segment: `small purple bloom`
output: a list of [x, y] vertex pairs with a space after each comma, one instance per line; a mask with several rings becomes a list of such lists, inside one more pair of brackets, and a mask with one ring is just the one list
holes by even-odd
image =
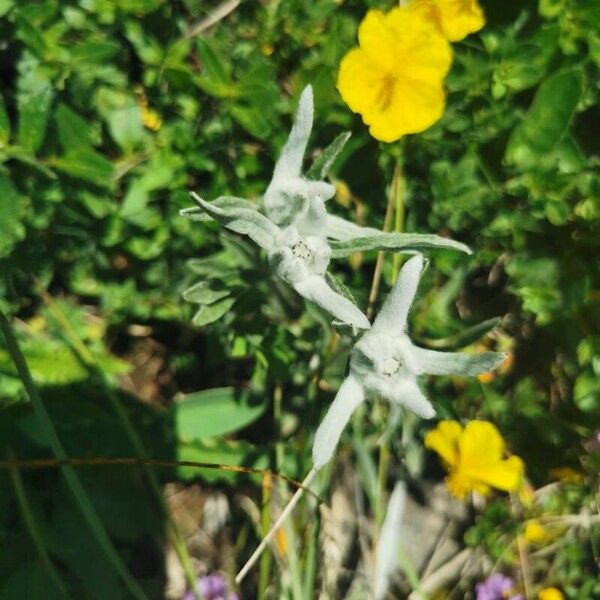
[[476, 596], [476, 600], [506, 600], [507, 594], [513, 587], [513, 583], [512, 579], [502, 574], [493, 574], [485, 580], [477, 584], [475, 588]]
[[[227, 591], [228, 586], [226, 581], [222, 575], [218, 574], [213, 574], [198, 578], [198, 590], [204, 600], [239, 600], [237, 594]], [[188, 591], [181, 600], [195, 600], [194, 594], [190, 591]]]

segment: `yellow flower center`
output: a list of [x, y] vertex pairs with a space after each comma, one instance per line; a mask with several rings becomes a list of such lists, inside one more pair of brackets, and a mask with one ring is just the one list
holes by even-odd
[[382, 79], [381, 84], [377, 98], [377, 103], [378, 107], [382, 112], [389, 108], [392, 102], [395, 87], [396, 83], [396, 79], [393, 75], [389, 74]]

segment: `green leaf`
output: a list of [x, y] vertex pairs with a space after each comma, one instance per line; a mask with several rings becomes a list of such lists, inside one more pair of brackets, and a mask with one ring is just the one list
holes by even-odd
[[351, 135], [351, 132], [344, 132], [336, 137], [332, 143], [317, 157], [305, 175], [309, 179], [321, 180], [328, 174], [330, 169], [337, 157], [344, 147]]
[[199, 36], [196, 39], [196, 44], [201, 61], [202, 70], [204, 75], [212, 81], [223, 85], [227, 85], [231, 83], [230, 79], [225, 66], [225, 58], [220, 57], [208, 40], [203, 37]]
[[14, 5], [14, 0], [0, 0], [0, 17], [1, 17], [8, 13], [10, 10]]
[[53, 162], [53, 166], [62, 171], [74, 177], [97, 185], [101, 187], [111, 188], [113, 184], [114, 168], [112, 163], [100, 153], [90, 149], [79, 149], [70, 152], [62, 157], [55, 158]]
[[90, 63], [98, 65], [102, 64], [112, 58], [122, 50], [121, 44], [115, 41], [86, 41], [73, 45], [69, 49], [69, 55], [73, 63]]
[[546, 79], [539, 87], [533, 102], [524, 119], [512, 132], [506, 150], [505, 157], [508, 162], [525, 166], [532, 166], [541, 158], [553, 151], [567, 130], [581, 95], [583, 74], [577, 69], [558, 71]]
[[187, 289], [183, 292], [182, 296], [186, 301], [198, 304], [211, 304], [230, 295], [229, 290], [214, 290], [210, 288], [208, 282], [202, 281]]
[[239, 391], [232, 387], [225, 387], [206, 390], [187, 395], [171, 407], [176, 433], [180, 440], [186, 442], [225, 435], [241, 429], [258, 419], [264, 412], [267, 405], [266, 396], [253, 394], [247, 390]]
[[227, 208], [222, 208], [203, 200], [193, 192], [191, 194], [193, 198], [198, 204], [202, 208], [216, 220], [229, 229], [238, 233], [249, 236], [258, 246], [264, 249], [268, 249], [272, 247], [274, 238], [279, 234], [279, 228], [255, 209], [239, 208], [235, 207]]
[[56, 111], [54, 117], [55, 118], [58, 132], [58, 139], [65, 153], [73, 150], [88, 149], [91, 147], [91, 135], [89, 122], [80, 116], [63, 103], [60, 103]]
[[0, 258], [9, 255], [12, 249], [16, 243], [25, 237], [25, 229], [22, 220], [25, 212], [25, 208], [23, 199], [19, 194], [10, 179], [0, 172], [0, 232]]
[[419, 251], [431, 249], [451, 249], [471, 254], [471, 250], [466, 245], [459, 242], [432, 234], [379, 233], [364, 237], [345, 240], [333, 240], [329, 242], [332, 252], [332, 258], [346, 257], [356, 252], [363, 252], [375, 250], [401, 251], [402, 252]]
[[209, 305], [202, 305], [201, 307], [193, 317], [192, 322], [195, 326], [201, 327], [212, 323], [219, 319], [226, 313], [229, 311], [235, 302], [235, 298], [228, 297]]
[[118, 108], [111, 111], [108, 117], [108, 124], [111, 136], [124, 152], [129, 153], [133, 152], [138, 145], [143, 141], [145, 134], [142, 122], [140, 109], [135, 103], [122, 108]]
[[417, 343], [425, 345], [437, 350], [443, 350], [447, 351], [460, 349], [470, 345], [491, 331], [502, 321], [502, 317], [496, 317], [484, 321], [459, 332], [457, 334], [440, 339], [421, 338]]
[[0, 93], [0, 148], [8, 142], [10, 138], [10, 122], [2, 95]]
[[51, 87], [48, 85], [32, 93], [25, 94], [20, 98], [19, 107], [19, 117], [17, 135], [17, 143], [33, 153], [37, 152], [41, 146], [45, 135], [50, 108], [53, 97], [53, 92]]

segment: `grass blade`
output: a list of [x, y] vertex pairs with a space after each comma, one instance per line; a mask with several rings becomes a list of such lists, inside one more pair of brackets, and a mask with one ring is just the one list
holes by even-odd
[[[91, 530], [99, 546], [128, 589], [132, 597], [141, 600], [147, 600], [147, 596], [131, 574], [115, 548], [76, 473], [72, 466], [63, 464], [60, 468], [68, 486], [84, 518]], [[28, 367], [14, 335], [10, 323], [0, 310], [0, 328], [5, 338], [8, 351], [13, 361], [26, 390], [46, 440], [57, 459], [64, 460], [68, 458], [31, 376]]]

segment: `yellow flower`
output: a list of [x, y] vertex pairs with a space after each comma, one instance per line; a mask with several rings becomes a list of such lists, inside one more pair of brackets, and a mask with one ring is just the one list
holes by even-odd
[[538, 520], [534, 519], [527, 521], [523, 535], [526, 541], [532, 544], [543, 544], [549, 541], [552, 538], [548, 532]]
[[493, 488], [508, 491], [515, 491], [521, 488], [524, 472], [524, 463], [517, 455], [503, 460], [505, 442], [494, 424], [484, 421], [474, 420], [468, 423], [465, 428], [457, 421], [441, 421], [435, 429], [428, 432], [425, 437], [425, 446], [440, 455], [449, 471], [447, 482], [449, 490], [456, 498], [463, 499], [471, 490], [486, 495]]
[[390, 142], [397, 140], [405, 134], [423, 131], [437, 121], [443, 113], [445, 102], [443, 80], [450, 67], [452, 59], [451, 47], [440, 31], [429, 4], [418, 2], [403, 8], [395, 8], [386, 14], [379, 10], [370, 10], [360, 25], [358, 35], [359, 47], [349, 51], [342, 60], [338, 76], [337, 87], [342, 97], [354, 113], [360, 113], [372, 136], [381, 141]]
[[432, 1], [437, 9], [437, 15], [441, 29], [446, 38], [453, 42], [460, 41], [471, 33], [478, 31], [484, 27], [485, 23], [485, 16], [477, 0], [415, 0], [416, 4], [428, 4]]
[[146, 106], [142, 105], [141, 108], [141, 116], [143, 125], [147, 128], [153, 131], [157, 131], [161, 128], [162, 124], [162, 120], [159, 114], [155, 110], [151, 109]]
[[557, 588], [551, 587], [549, 588], [545, 588], [539, 591], [538, 596], [538, 600], [564, 600], [564, 596]]

